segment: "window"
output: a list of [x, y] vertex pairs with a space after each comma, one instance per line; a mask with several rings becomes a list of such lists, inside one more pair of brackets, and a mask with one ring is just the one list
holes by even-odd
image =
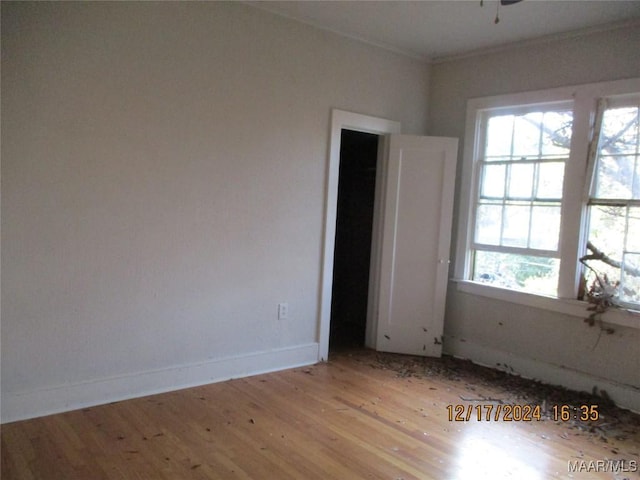
[[559, 241], [564, 172], [570, 149], [572, 118], [570, 104], [536, 107], [531, 111], [519, 113], [485, 112], [481, 118], [483, 135], [477, 169], [479, 175], [475, 211], [475, 226], [471, 252], [471, 276], [473, 280], [503, 287], [553, 295], [557, 293], [560, 260]]
[[562, 299], [577, 299], [586, 287], [601, 280], [614, 292], [619, 304], [640, 311], [640, 79], [628, 80], [472, 100], [468, 104], [456, 270], [457, 278], [477, 291], [501, 298], [513, 291]]
[[[601, 102], [603, 111], [597, 143], [595, 143], [596, 157], [588, 204], [589, 216], [587, 254], [599, 262], [586, 272], [586, 283], [604, 282], [617, 297], [620, 304], [640, 304], [640, 134], [640, 97]], [[599, 278], [595, 278], [599, 271]]]

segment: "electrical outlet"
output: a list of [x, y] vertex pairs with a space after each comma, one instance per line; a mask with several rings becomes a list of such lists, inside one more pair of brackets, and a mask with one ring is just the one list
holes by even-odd
[[288, 318], [288, 312], [289, 308], [288, 303], [279, 303], [278, 306], [278, 318], [279, 320], [283, 320]]

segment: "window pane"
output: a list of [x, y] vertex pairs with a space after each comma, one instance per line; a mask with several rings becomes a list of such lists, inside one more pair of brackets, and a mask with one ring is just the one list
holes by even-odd
[[533, 181], [534, 171], [534, 164], [511, 164], [509, 170], [509, 178], [508, 197], [513, 198], [528, 199], [532, 198]]
[[599, 145], [601, 152], [605, 154], [634, 154], [638, 152], [638, 107], [619, 108], [607, 109], [604, 113], [600, 140]]
[[629, 207], [628, 220], [626, 243], [626, 246], [625, 250], [632, 252], [640, 252], [640, 207]]
[[608, 109], [604, 112], [599, 143], [599, 153], [595, 175], [595, 197], [610, 199], [640, 199], [640, 179], [639, 154], [640, 142], [639, 107], [625, 107]]
[[564, 112], [546, 112], [544, 115], [544, 124], [542, 132], [542, 145], [541, 152], [543, 156], [569, 156], [572, 128], [572, 112], [566, 111]]
[[502, 116], [494, 116], [488, 119], [487, 126], [487, 134], [485, 152], [485, 157], [509, 157], [511, 154], [511, 143], [514, 115], [504, 115]]
[[504, 198], [505, 180], [506, 165], [485, 165], [483, 169], [483, 174], [481, 192], [481, 197]]
[[502, 219], [502, 205], [479, 205], [478, 208], [476, 222], [476, 229], [475, 242], [490, 245], [499, 245]]
[[640, 252], [636, 253], [625, 253], [623, 257], [623, 265], [621, 278], [621, 282], [619, 290], [619, 298], [622, 302], [633, 303], [640, 303]]
[[529, 222], [530, 208], [527, 206], [511, 205], [505, 205], [504, 231], [501, 245], [526, 248], [528, 239], [529, 229]]
[[[589, 234], [588, 239], [595, 249], [607, 256], [607, 258], [616, 262], [620, 262], [624, 246], [626, 215], [626, 208], [622, 207], [600, 206], [591, 206], [589, 214]], [[617, 283], [620, 279], [620, 269], [600, 260], [589, 260], [588, 265], [596, 270], [604, 279], [604, 274], [611, 283]], [[588, 284], [595, 280], [594, 274], [590, 271], [585, 272]], [[593, 251], [589, 250], [585, 253], [593, 254]]]
[[631, 156], [599, 156], [596, 173], [595, 198], [608, 199], [631, 199], [635, 172], [635, 157]]
[[559, 259], [542, 257], [491, 252], [476, 250], [474, 258], [473, 280], [489, 284], [494, 286], [548, 295], [557, 295], [558, 274], [560, 263]]
[[564, 176], [564, 162], [554, 162], [552, 163], [541, 163], [539, 166], [538, 180], [536, 198], [541, 199], [562, 199]]
[[640, 199], [640, 156], [636, 157], [636, 161], [632, 191], [632, 198], [636, 199]]
[[620, 255], [624, 248], [625, 225], [626, 209], [623, 207], [605, 206], [594, 206], [590, 208], [589, 231], [588, 240], [599, 250], [603, 252], [607, 255], [616, 258], [620, 262]]
[[541, 131], [543, 114], [540, 112], [534, 112], [521, 116], [515, 117], [514, 127], [513, 156], [517, 158], [520, 157], [524, 158], [529, 157], [538, 158], [540, 151], [540, 147]]
[[557, 250], [559, 238], [561, 211], [560, 207], [540, 206], [534, 206], [532, 210], [530, 246], [532, 248], [547, 250]]

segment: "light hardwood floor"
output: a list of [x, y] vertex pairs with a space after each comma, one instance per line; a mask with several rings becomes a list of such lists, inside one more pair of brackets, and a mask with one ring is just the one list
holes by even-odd
[[582, 428], [574, 422], [477, 420], [474, 414], [469, 421], [450, 421], [447, 405], [497, 405], [501, 392], [482, 382], [475, 384], [445, 375], [412, 375], [381, 361], [376, 353], [361, 351], [334, 355], [328, 363], [226, 382], [2, 425], [2, 479], [90, 480], [95, 479], [405, 479], [457, 479], [640, 478], [638, 471], [633, 471], [640, 449], [640, 432], [605, 436], [593, 434], [600, 429]]

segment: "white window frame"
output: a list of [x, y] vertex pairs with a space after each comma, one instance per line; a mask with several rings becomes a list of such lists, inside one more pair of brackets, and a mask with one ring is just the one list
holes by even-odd
[[[631, 79], [472, 99], [468, 101], [467, 106], [462, 175], [460, 189], [459, 219], [454, 276], [459, 291], [577, 316], [586, 316], [586, 302], [576, 300], [581, 271], [579, 261], [586, 244], [586, 216], [591, 174], [588, 163], [589, 148], [592, 138], [598, 99], [640, 93], [640, 78]], [[507, 113], [546, 104], [573, 102], [573, 123], [570, 155], [565, 167], [559, 248], [561, 261], [557, 298], [502, 288], [470, 280], [471, 264], [470, 248], [473, 242], [475, 201], [477, 197], [478, 164], [474, 160], [483, 140], [481, 128], [482, 113], [488, 110], [502, 110]], [[640, 328], [640, 312], [616, 309], [606, 313], [606, 322]]]
[[[596, 173], [600, 150], [600, 146], [595, 142], [592, 144], [597, 148], [593, 148], [590, 152], [588, 171], [591, 175], [589, 184], [584, 187], [587, 189], [587, 214], [590, 207], [608, 205], [627, 208], [631, 206], [640, 207], [640, 200], [634, 199], [624, 199], [618, 198], [614, 199], [604, 198], [598, 198], [595, 193], [596, 187]], [[598, 110], [597, 114], [600, 116], [605, 114], [606, 110], [629, 106], [637, 108], [640, 101], [640, 91], [633, 94], [612, 96], [603, 99], [598, 106]], [[619, 299], [618, 303], [621, 307], [631, 309], [640, 310], [636, 303], [626, 303]], [[586, 229], [588, 230], [588, 224]]]
[[[473, 229], [478, 213], [478, 209], [483, 202], [479, 191], [480, 187], [483, 167], [490, 165], [497, 165], [501, 161], [487, 160], [485, 140], [487, 133], [488, 120], [494, 116], [512, 115], [519, 116], [534, 112], [544, 112], [573, 110], [573, 100], [556, 101], [531, 105], [502, 108], [494, 108], [477, 110], [476, 150], [474, 150], [474, 177], [472, 182], [473, 194], [473, 199], [470, 206], [470, 225]], [[560, 258], [560, 243], [554, 250], [529, 247], [510, 246], [491, 244], [485, 244], [478, 242], [476, 236], [472, 233], [469, 241], [468, 250], [490, 252], [494, 252], [519, 255], [528, 255], [537, 257]], [[554, 162], [561, 160], [566, 164], [569, 159], [542, 160], [538, 159], [516, 160], [510, 159], [509, 163], [513, 165], [526, 163], [539, 164], [549, 160]], [[509, 200], [505, 191], [505, 196], [502, 201], [503, 205]], [[469, 258], [468, 268], [471, 268], [471, 259]], [[534, 201], [533, 197], [524, 201]], [[559, 202], [562, 206], [562, 197]]]

